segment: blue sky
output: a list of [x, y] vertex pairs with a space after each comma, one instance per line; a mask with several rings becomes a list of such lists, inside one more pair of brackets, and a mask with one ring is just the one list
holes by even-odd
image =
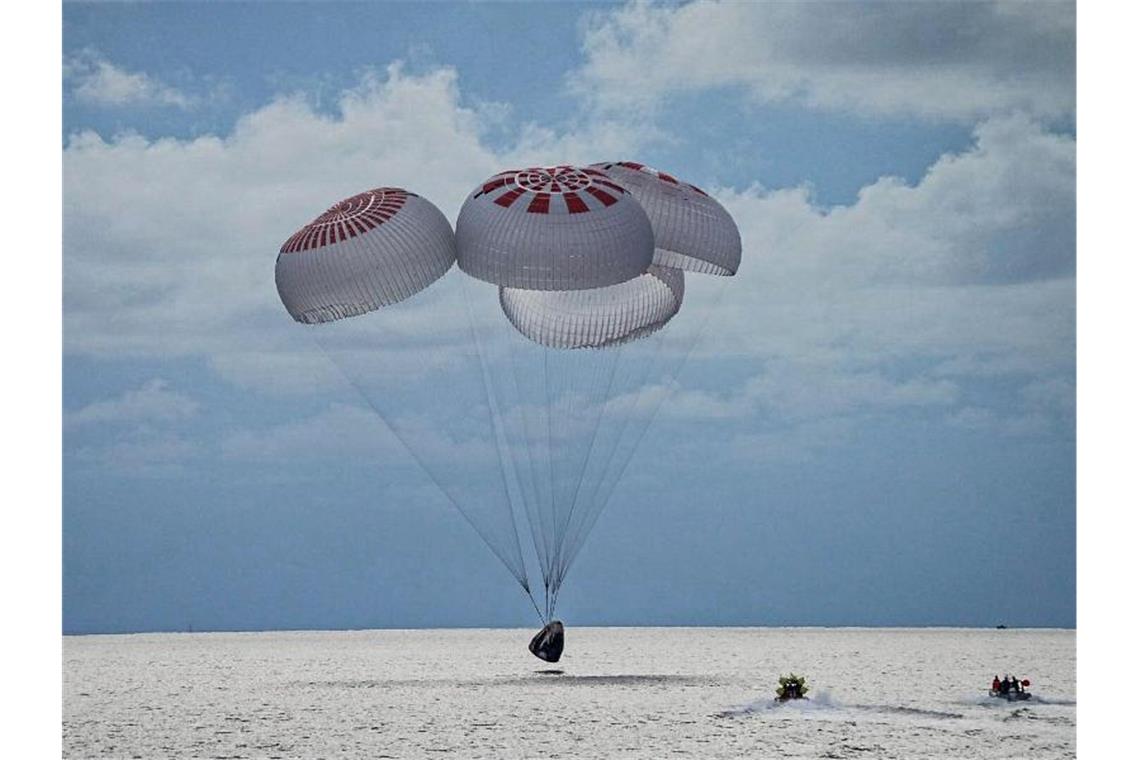
[[1071, 4], [698, 4], [320, 4], [66, 5], [64, 11], [64, 631], [530, 625], [535, 615], [507, 573], [278, 304], [272, 264], [281, 240], [333, 201], [373, 185], [403, 185], [433, 200], [453, 222], [465, 193], [486, 176], [518, 164], [637, 159], [712, 190], [738, 221], [745, 249], [741, 273], [728, 284], [708, 330], [568, 579], [559, 607], [569, 624], [1075, 625], [1074, 396], [1074, 18]]

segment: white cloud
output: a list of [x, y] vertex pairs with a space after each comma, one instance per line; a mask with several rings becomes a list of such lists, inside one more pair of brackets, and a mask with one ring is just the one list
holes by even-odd
[[983, 407], [968, 406], [960, 408], [947, 416], [947, 423], [953, 426], [968, 430], [1012, 437], [1038, 435], [1049, 431], [1051, 427], [1051, 418], [1039, 412], [1016, 413], [1007, 413]]
[[346, 383], [345, 379], [328, 357], [318, 352], [305, 350], [299, 345], [295, 351], [261, 351], [257, 350], [220, 352], [209, 356], [210, 367], [222, 378], [236, 386], [263, 394], [280, 395], [291, 395], [311, 393]]
[[237, 461], [275, 463], [294, 461], [300, 463], [324, 462], [383, 461], [387, 467], [396, 462], [414, 468], [417, 461], [430, 465], [432, 477], [439, 478], [450, 469], [461, 465], [498, 466], [497, 451], [491, 439], [490, 417], [484, 429], [469, 426], [461, 431], [448, 426], [449, 420], [432, 419], [425, 415], [394, 416], [389, 412], [383, 417], [364, 407], [335, 403], [319, 413], [300, 419], [260, 429], [244, 429], [233, 432], [219, 442], [219, 451], [224, 458]]
[[229, 136], [152, 140], [131, 134], [108, 141], [90, 131], [71, 136], [64, 153], [65, 342], [68, 352], [99, 355], [231, 355], [226, 368], [236, 374], [239, 354], [293, 352], [306, 342], [279, 303], [272, 277], [274, 257], [282, 242], [298, 227], [338, 199], [378, 185], [404, 186], [432, 200], [453, 220], [469, 188], [506, 166], [557, 160], [595, 160], [600, 150], [632, 151], [627, 133], [568, 136], [534, 128], [506, 152], [495, 152], [482, 144], [478, 113], [461, 105], [454, 70], [446, 68], [411, 77], [394, 63], [383, 76], [366, 74], [360, 86], [342, 94], [337, 116], [319, 114], [302, 97], [284, 97], [243, 117]]
[[325, 461], [396, 455], [407, 457], [400, 449], [399, 444], [381, 420], [364, 408], [343, 404], [333, 404], [327, 409], [313, 416], [260, 430], [241, 430], [231, 433], [219, 442], [219, 451], [224, 458], [252, 462]]
[[788, 462], [809, 462], [814, 456], [835, 446], [849, 442], [855, 434], [858, 428], [856, 421], [847, 417], [836, 417], [831, 419], [811, 420], [784, 428], [754, 433], [740, 434], [734, 437], [728, 449], [735, 460], [747, 462], [765, 461]]
[[80, 471], [113, 472], [135, 476], [156, 477], [166, 477], [183, 472], [187, 463], [201, 454], [201, 448], [199, 444], [174, 434], [158, 434], [144, 430], [110, 442], [78, 446], [69, 453]]
[[653, 398], [663, 393], [668, 393], [660, 402], [660, 414], [664, 417], [678, 419], [729, 420], [752, 414], [755, 410], [750, 398], [745, 395], [723, 395], [695, 389], [676, 389], [669, 393], [663, 386], [655, 386], [644, 389], [641, 394], [649, 401], [642, 401], [635, 407], [630, 407], [635, 413], [645, 407], [653, 408]]
[[1075, 101], [1075, 11], [1072, 3], [754, 3], [699, 1], [677, 6], [658, 6], [636, 1], [619, 9], [595, 13], [587, 27], [584, 46], [587, 63], [569, 76], [572, 90], [592, 100], [604, 112], [656, 109], [669, 95], [719, 88], [741, 88], [757, 101], [794, 103], [861, 114], [970, 120], [1021, 111], [1049, 118], [1071, 116]]
[[919, 376], [896, 380], [889, 379], [877, 371], [846, 370], [828, 363], [800, 362], [781, 360], [768, 363], [763, 373], [750, 380], [744, 393], [760, 410], [793, 419], [804, 419], [839, 416], [855, 410], [878, 410], [953, 404], [957, 397], [959, 389], [950, 381], [929, 379]]
[[152, 379], [138, 389], [128, 391], [117, 398], [94, 402], [66, 416], [65, 420], [68, 425], [74, 427], [91, 424], [132, 422], [136, 423], [167, 422], [192, 417], [199, 410], [199, 404], [187, 395], [172, 390], [164, 379]]
[[861, 189], [855, 204], [827, 209], [815, 208], [805, 188], [768, 191], [758, 188], [720, 195], [739, 223], [757, 266], [786, 268], [826, 286], [836, 283], [923, 286], [1012, 283], [1071, 276], [1075, 266], [1075, 139], [1047, 132], [1022, 116], [984, 122], [977, 127], [974, 146], [962, 153], [944, 155], [929, 168], [918, 184], [911, 186], [894, 177], [885, 177]]
[[72, 93], [77, 100], [86, 104], [107, 107], [130, 106], [167, 106], [185, 109], [192, 107], [197, 99], [160, 82], [145, 73], [128, 71], [114, 64], [95, 53], [87, 51], [67, 60], [64, 65], [65, 81], [70, 84]]
[[[988, 120], [977, 127], [975, 146], [941, 157], [914, 186], [888, 176], [866, 187], [849, 207], [818, 208], [806, 189], [714, 188], [741, 228], [746, 253], [740, 274], [727, 282], [719, 309], [690, 364], [725, 356], [750, 361], [755, 369], [724, 395], [685, 390], [670, 400], [668, 415], [726, 418], [763, 409], [804, 428], [829, 415], [892, 413], [923, 406], [953, 409], [962, 379], [1007, 374], [1046, 378], [1072, 366], [1075, 143], [1071, 137], [1051, 133], [1024, 116]], [[638, 135], [599, 123], [582, 133], [560, 133], [532, 124], [516, 145], [495, 151], [482, 140], [488, 121], [502, 117], [493, 109], [463, 106], [454, 70], [444, 68], [413, 77], [396, 65], [342, 94], [335, 116], [321, 114], [300, 97], [283, 97], [241, 119], [231, 135], [184, 140], [74, 135], [65, 149], [65, 346], [70, 353], [106, 356], [203, 355], [223, 377], [248, 388], [298, 393], [341, 383], [334, 369], [282, 310], [272, 281], [274, 252], [295, 228], [338, 198], [381, 183], [409, 187], [435, 202], [453, 220], [468, 189], [504, 166], [559, 160], [592, 160], [600, 154], [636, 155]], [[416, 304], [438, 318], [425, 321], [422, 312], [394, 313], [388, 340], [419, 336], [427, 323], [466, 327], [466, 318], [452, 293]], [[405, 375], [418, 361], [393, 349], [372, 359], [388, 373]], [[227, 443], [235, 457], [268, 442], [249, 437]], [[699, 313], [699, 278], [694, 278], [682, 316]], [[425, 294], [456, 287], [450, 279]]]
[[[914, 186], [887, 177], [864, 189], [852, 205], [818, 209], [804, 189], [716, 191], [740, 225], [745, 255], [739, 274], [724, 284], [725, 292], [691, 363], [735, 356], [755, 370], [726, 383], [718, 394], [686, 390], [672, 396], [662, 409], [662, 416], [725, 419], [758, 413], [755, 418], [814, 429], [814, 421], [860, 414], [895, 414], [921, 408], [946, 409], [950, 423], [977, 431], [986, 427], [1024, 436], [1045, 431], [1044, 421], [1065, 413], [1064, 400], [1073, 396], [1071, 386], [1048, 379], [1072, 370], [1075, 342], [1074, 263], [1075, 145], [1073, 138], [1048, 133], [1022, 116], [980, 124], [973, 148], [941, 157]], [[982, 419], [976, 411], [961, 409], [963, 384], [1004, 375], [1029, 380], [1017, 418]], [[692, 287], [680, 318], [701, 303]], [[797, 444], [799, 452], [816, 448]]]
[[746, 254], [738, 276], [730, 281], [702, 348], [706, 353], [740, 352], [765, 358], [830, 360], [857, 371], [904, 359], [940, 365], [940, 374], [968, 373], [986, 363], [992, 373], [1003, 360], [1008, 370], [1039, 371], [1072, 363], [1074, 333], [1074, 140], [1047, 133], [1022, 118], [982, 124], [974, 147], [961, 154], [943, 156], [914, 187], [886, 177], [863, 190], [854, 205], [817, 209], [803, 189], [724, 191], [718, 193], [740, 226]]
[[[799, 361], [788, 358], [769, 360], [761, 372], [727, 392], [718, 393], [689, 389], [676, 390], [664, 399], [660, 414], [666, 418], [740, 420], [759, 414], [768, 420], [799, 421], [842, 416], [856, 411], [873, 412], [932, 406], [949, 406], [955, 403], [959, 394], [958, 386], [948, 380], [915, 376], [894, 380], [877, 371], [841, 366], [829, 361]], [[658, 389], [648, 389], [647, 394]]]

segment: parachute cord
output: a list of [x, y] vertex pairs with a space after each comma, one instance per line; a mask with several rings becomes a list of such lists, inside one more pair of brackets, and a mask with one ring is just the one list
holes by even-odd
[[547, 619], [543, 617], [543, 616], [532, 593], [531, 593], [529, 589], [526, 591], [528, 598], [531, 602], [534, 609], [540, 620], [540, 622], [544, 627], [547, 623]]
[[[492, 424], [492, 435], [496, 437], [494, 443], [498, 456], [500, 477], [506, 501], [506, 505], [511, 524], [511, 531], [522, 566], [522, 572], [525, 579], [526, 573], [525, 559], [523, 559], [520, 540], [508, 483], [507, 464], [504, 460], [504, 453], [513, 468], [514, 464], [509, 451], [503, 452], [499, 445], [499, 436], [503, 438], [504, 444], [510, 445], [502, 426], [501, 414], [498, 410], [498, 404], [491, 388], [488, 375], [489, 369], [483, 354], [482, 344], [475, 326], [475, 320], [471, 302], [470, 284], [464, 281], [460, 288], [463, 292], [471, 338], [476, 348], [480, 366], [480, 374]], [[516, 485], [519, 477], [515, 472]]]
[[[671, 388], [662, 393], [656, 404], [651, 408], [647, 423], [635, 437], [635, 443], [625, 461], [619, 468], [617, 475], [610, 486], [608, 492], [602, 499], [598, 508], [579, 531], [582, 545], [611, 498], [649, 429], [652, 425], [666, 398], [673, 393]], [[666, 379], [672, 386], [680, 375], [704, 333], [722, 299], [726, 289], [725, 283], [721, 282], [710, 306], [705, 310], [704, 317], [691, 339], [691, 341], [675, 369]], [[567, 572], [582, 547], [575, 547], [566, 562], [563, 575]]]
[[[591, 525], [606, 504], [598, 499], [599, 492], [604, 492], [604, 485], [611, 470], [611, 464], [621, 448], [627, 432], [633, 425], [634, 439], [638, 438], [637, 427], [633, 424], [645, 390], [645, 385], [661, 359], [666, 341], [663, 330], [653, 337], [653, 348], [648, 357], [638, 362], [630, 376], [639, 378], [634, 386], [640, 389], [631, 402], [608, 453], [604, 456], [602, 470], [590, 488], [590, 495], [581, 501], [590, 505], [584, 513], [580, 512], [581, 520], [568, 535], [570, 540], [565, 543], [569, 551], [560, 558], [559, 571], [560, 582], [564, 579], [573, 560], [580, 548], [579, 542], [584, 541], [589, 532], [587, 525]], [[633, 349], [623, 346], [623, 358], [627, 358]], [[633, 454], [633, 448], [630, 454], [619, 457], [618, 461]]]
[[[559, 409], [559, 423], [553, 426], [555, 430], [567, 429], [589, 431], [589, 438], [582, 434], [581, 439], [585, 446], [567, 441], [560, 447], [556, 482], [557, 490], [554, 532], [555, 551], [551, 564], [551, 576], [555, 587], [561, 583], [560, 571], [567, 548], [566, 544], [583, 481], [597, 437], [608, 407], [608, 397], [613, 384], [621, 352], [620, 348], [583, 348], [556, 352], [554, 356], [564, 356], [569, 364], [553, 374], [561, 381], [557, 394], [560, 400], [554, 408]], [[571, 391], [578, 392], [578, 396], [570, 395]]]
[[[531, 499], [523, 501], [528, 508], [526, 517], [529, 524], [535, 551], [545, 584], [549, 582], [549, 570], [551, 550], [549, 543], [549, 538], [543, 530], [543, 490], [540, 485], [541, 478], [536, 472], [536, 467], [540, 467], [539, 457], [542, 450], [533, 410], [529, 404], [523, 403], [518, 411], [523, 427], [521, 436], [525, 453], [527, 469], [530, 475]], [[512, 342], [508, 339], [506, 348], [512, 377], [515, 383], [516, 398], [525, 399], [524, 385], [519, 370], [521, 348], [515, 348]]]
[[329, 361], [372, 410], [385, 426], [400, 442], [420, 468], [460, 514], [492, 552], [508, 570], [529, 596], [531, 592], [524, 572], [520, 575], [506, 558], [499, 552], [462, 508], [456, 500], [444, 487], [418, 454], [412, 448], [404, 437], [386, 418], [380, 409], [364, 391], [330, 355], [325, 347], [314, 338], [314, 342]]
[[[555, 575], [555, 588], [554, 595], [556, 600], [558, 590], [564, 577], [565, 569], [562, 561], [566, 538], [569, 532], [575, 510], [577, 506], [582, 483], [593, 450], [609, 403], [617, 368], [624, 346], [619, 346], [613, 349], [616, 353], [610, 367], [605, 389], [601, 397], [601, 407], [596, 418], [588, 448], [578, 471], [570, 506], [560, 532], [557, 551], [558, 561], [558, 568]], [[608, 349], [594, 349], [599, 351]]]
[[[550, 482], [551, 502], [550, 508], [551, 532], [552, 536], [556, 535], [556, 526], [557, 508], [555, 491], [556, 485], [554, 474], [552, 420], [548, 361], [550, 349], [544, 346], [542, 350], [543, 360], [543, 381], [547, 429], [547, 444], [546, 448], [548, 476]], [[548, 557], [548, 562], [553, 563], [558, 547], [557, 541], [553, 547], [555, 553]], [[550, 578], [549, 568], [544, 568], [544, 576]], [[549, 603], [548, 604], [548, 615], [550, 614]], [[547, 585], [549, 589], [549, 579]]]

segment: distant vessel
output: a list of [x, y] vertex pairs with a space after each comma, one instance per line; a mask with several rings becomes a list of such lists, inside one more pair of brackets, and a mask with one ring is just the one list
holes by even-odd
[[784, 702], [794, 700], [808, 700], [806, 694], [809, 689], [803, 676], [799, 676], [793, 673], [779, 678], [779, 685], [776, 691], [776, 702]]
[[999, 630], [1002, 630], [1007, 629], [1007, 626], [1004, 624], [1000, 624], [995, 627]]
[[1016, 692], [1012, 690], [1006, 693], [999, 691], [991, 690], [989, 692], [989, 696], [995, 698], [1004, 699], [1008, 701], [1022, 701], [1030, 699], [1032, 696], [1029, 692], [1025, 691]]
[[1026, 690], [1031, 684], [1030, 679], [1018, 679], [1004, 680], [999, 683], [995, 676], [994, 682], [988, 692], [990, 697], [1004, 699], [1008, 701], [1022, 701], [1030, 699], [1032, 695]]

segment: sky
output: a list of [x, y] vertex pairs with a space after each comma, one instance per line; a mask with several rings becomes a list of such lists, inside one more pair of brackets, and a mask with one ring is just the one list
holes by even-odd
[[[706, 328], [567, 579], [558, 608], [569, 625], [1075, 625], [1075, 13], [1072, 3], [688, 4], [65, 4], [63, 29], [64, 419], [63, 623], [65, 632], [534, 625], [534, 612], [511, 576], [279, 301], [272, 277], [276, 251], [291, 233], [336, 200], [376, 185], [403, 186], [435, 202], [453, 224], [465, 195], [487, 176], [513, 166], [637, 159], [707, 189], [732, 213], [742, 233], [743, 264], [710, 311]], [[428, 376], [416, 382], [420, 408], [449, 391]]]

